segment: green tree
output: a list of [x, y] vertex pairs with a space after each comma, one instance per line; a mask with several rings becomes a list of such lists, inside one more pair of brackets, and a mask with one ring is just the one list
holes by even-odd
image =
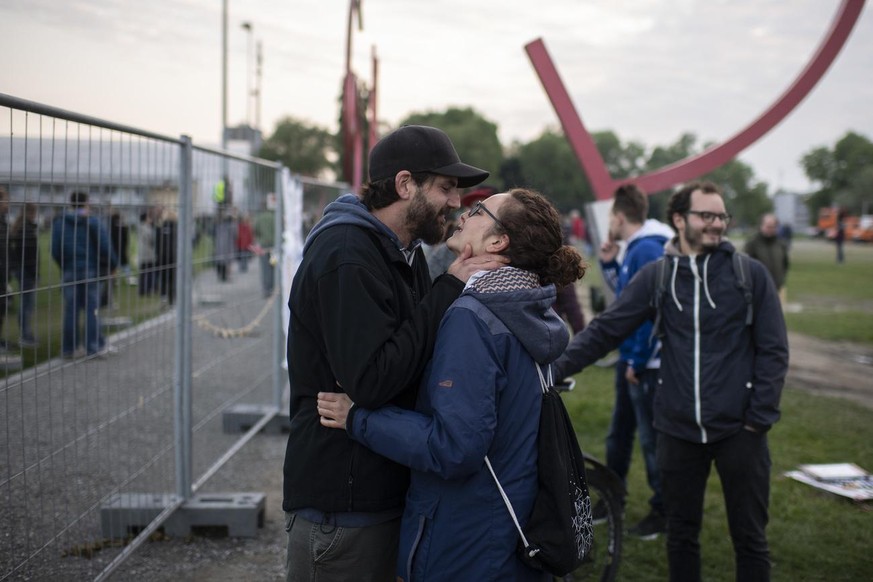
[[519, 145], [517, 155], [519, 170], [524, 185], [535, 189], [547, 196], [560, 210], [565, 211], [574, 208], [581, 208], [584, 203], [593, 201], [592, 191], [581, 167], [563, 133], [547, 128], [539, 137], [527, 143]]
[[[581, 165], [563, 133], [553, 129], [547, 129], [534, 140], [525, 144], [515, 144], [514, 152], [504, 167], [503, 173], [507, 183], [528, 185], [546, 194], [563, 211], [581, 207], [586, 203], [594, 200], [592, 189]], [[611, 176], [619, 179], [641, 173], [645, 160], [645, 147], [637, 142], [624, 143], [611, 129], [592, 133], [592, 138]]]
[[260, 157], [270, 160], [279, 161], [295, 173], [316, 177], [324, 171], [334, 167], [331, 160], [336, 158], [337, 154], [335, 137], [326, 129], [310, 123], [288, 116], [279, 121], [273, 134], [264, 142], [259, 153]]
[[[734, 224], [747, 226], [756, 224], [760, 216], [772, 209], [772, 202], [767, 195], [768, 188], [766, 184], [755, 179], [754, 171], [749, 165], [735, 159], [698, 178], [718, 184], [723, 190], [727, 207], [734, 216]], [[702, 148], [697, 145], [697, 138], [694, 134], [686, 132], [679, 136], [675, 142], [666, 146], [655, 146], [646, 160], [645, 167], [647, 171], [654, 171], [699, 153], [711, 144], [707, 144]], [[666, 221], [665, 213], [668, 199], [672, 191], [669, 190], [653, 194], [650, 204], [650, 215]]]
[[611, 130], [592, 132], [592, 137], [610, 175], [614, 178], [624, 178], [641, 173], [645, 162], [645, 147], [637, 142], [630, 142], [623, 144], [618, 136]]
[[679, 161], [697, 152], [697, 139], [695, 135], [691, 133], [682, 133], [674, 143], [666, 146], [655, 146], [652, 150], [647, 159], [644, 167], [647, 172], [654, 171]]
[[850, 131], [837, 141], [832, 149], [822, 146], [811, 149], [801, 159], [801, 164], [808, 178], [820, 185], [820, 189], [809, 198], [807, 202], [811, 216], [815, 217], [822, 206], [837, 205], [854, 214], [869, 212], [873, 198], [873, 142], [865, 136]]
[[[648, 155], [644, 164], [644, 171], [652, 172], [679, 161], [693, 154], [696, 149], [695, 146], [697, 139], [695, 135], [690, 133], [682, 133], [675, 142], [666, 146], [655, 146]], [[663, 221], [669, 224], [669, 220], [665, 217], [668, 199], [673, 190], [650, 192], [649, 216]]]
[[443, 112], [411, 113], [400, 125], [425, 125], [439, 128], [445, 132], [451, 139], [459, 155], [464, 162], [491, 172], [488, 182], [499, 187], [499, 173], [504, 159], [503, 150], [497, 132], [498, 126], [470, 108], [450, 108]]

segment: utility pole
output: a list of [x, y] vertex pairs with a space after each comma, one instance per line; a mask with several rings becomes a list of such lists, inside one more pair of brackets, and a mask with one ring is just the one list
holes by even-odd
[[[227, 150], [227, 121], [228, 101], [227, 96], [228, 74], [228, 0], [222, 0], [222, 101], [221, 150]], [[226, 167], [224, 173], [226, 176]]]
[[252, 64], [253, 32], [253, 28], [251, 23], [247, 21], [241, 24], [241, 28], [247, 32], [246, 70], [246, 125], [251, 128], [252, 124], [252, 98], [254, 92], [252, 88], [252, 72], [251, 68]]
[[255, 92], [254, 94], [256, 107], [255, 124], [255, 129], [260, 129], [261, 121], [261, 94], [262, 72], [263, 55], [262, 50], [262, 42], [258, 41], [257, 46], [256, 69], [256, 77]]

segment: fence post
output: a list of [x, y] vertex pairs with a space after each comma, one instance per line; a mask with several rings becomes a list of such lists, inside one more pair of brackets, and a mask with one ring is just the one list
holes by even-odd
[[275, 187], [276, 197], [274, 221], [274, 250], [276, 262], [274, 266], [274, 292], [278, 295], [275, 305], [276, 312], [274, 326], [274, 404], [277, 410], [281, 412], [283, 391], [285, 383], [283, 363], [285, 356], [285, 346], [283, 314], [283, 301], [287, 300], [282, 295], [282, 284], [284, 236], [284, 203], [283, 180], [284, 167], [280, 165], [275, 169]]
[[187, 500], [192, 497], [192, 403], [191, 399], [192, 291], [193, 258], [191, 229], [193, 200], [192, 185], [193, 148], [190, 137], [181, 135], [178, 217], [177, 221], [176, 312], [175, 372], [174, 391], [177, 493], [180, 498]]

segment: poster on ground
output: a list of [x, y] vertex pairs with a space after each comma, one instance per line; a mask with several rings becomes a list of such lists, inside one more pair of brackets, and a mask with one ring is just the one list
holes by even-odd
[[830, 464], [810, 464], [800, 465], [797, 470], [786, 472], [786, 476], [819, 489], [858, 501], [864, 501], [873, 499], [873, 477], [870, 473], [853, 463], [832, 463]]

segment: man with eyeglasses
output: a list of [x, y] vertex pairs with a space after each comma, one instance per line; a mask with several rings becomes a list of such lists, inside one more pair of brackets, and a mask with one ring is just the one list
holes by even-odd
[[713, 461], [721, 479], [731, 538], [734, 546], [737, 581], [770, 580], [769, 552], [765, 531], [768, 517], [771, 464], [766, 433], [780, 417], [779, 401], [788, 367], [787, 334], [777, 291], [765, 267], [757, 260], [748, 260], [754, 317], [747, 318], [748, 305], [733, 269], [734, 246], [723, 237], [730, 221], [719, 187], [709, 182], [694, 182], [673, 193], [668, 204], [667, 219], [678, 235], [666, 247], [665, 294], [658, 293], [661, 261], [647, 264], [624, 290], [621, 296], [573, 340], [554, 368], [562, 377], [576, 372], [604, 356], [644, 322], [660, 312], [661, 364], [654, 406], [654, 427], [658, 433], [657, 460], [661, 476], [663, 501], [667, 519], [667, 551], [671, 581], [700, 581], [701, 573], [699, 540], [705, 489]]
[[284, 498], [287, 539], [286, 577], [287, 581], [330, 580], [384, 581], [394, 579], [401, 516], [410, 470], [355, 443], [343, 432], [321, 427], [316, 401], [318, 392], [344, 392], [360, 406], [376, 409], [388, 404], [413, 409], [422, 375], [433, 351], [440, 320], [474, 273], [503, 266], [508, 260], [493, 253], [474, 256], [466, 247], [443, 275], [432, 282], [420, 243], [438, 243], [443, 237], [449, 215], [460, 207], [460, 190], [483, 182], [489, 173], [462, 162], [448, 136], [436, 127], [404, 126], [389, 134], [374, 146], [369, 156], [369, 178], [360, 196], [345, 194], [326, 207], [323, 217], [308, 236], [289, 296], [290, 319], [287, 352], [291, 395], [289, 436], [284, 466]]

